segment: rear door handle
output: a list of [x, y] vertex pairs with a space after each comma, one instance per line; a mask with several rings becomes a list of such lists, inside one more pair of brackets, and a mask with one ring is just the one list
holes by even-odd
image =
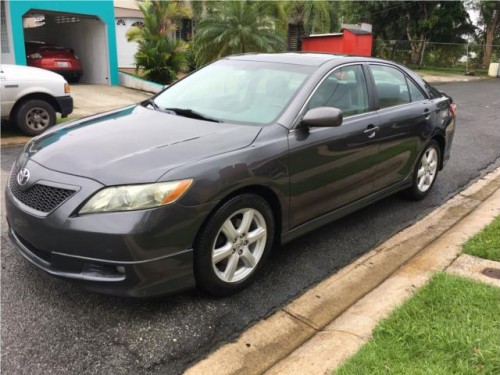
[[366, 130], [364, 130], [364, 134], [367, 134], [368, 136], [368, 138], [373, 138], [375, 135], [380, 129], [378, 126], [370, 125], [369, 124]]

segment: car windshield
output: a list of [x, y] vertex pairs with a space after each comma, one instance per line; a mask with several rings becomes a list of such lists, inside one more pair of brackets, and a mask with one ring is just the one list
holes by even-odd
[[223, 60], [212, 64], [194, 73], [170, 87], [154, 99], [154, 107], [164, 110], [170, 110], [180, 115], [186, 116], [193, 113], [199, 118], [205, 117], [213, 121], [228, 122], [247, 124], [268, 124], [277, 118], [287, 105], [314, 68], [309, 66], [264, 62], [233, 60]]

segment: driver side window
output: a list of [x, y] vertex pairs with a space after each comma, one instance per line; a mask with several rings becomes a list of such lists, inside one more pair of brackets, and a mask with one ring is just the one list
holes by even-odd
[[365, 77], [361, 65], [352, 65], [341, 67], [334, 70], [317, 88], [310, 100], [307, 107], [308, 110], [319, 107], [332, 107], [340, 109], [345, 117], [366, 112], [369, 110], [368, 97]]

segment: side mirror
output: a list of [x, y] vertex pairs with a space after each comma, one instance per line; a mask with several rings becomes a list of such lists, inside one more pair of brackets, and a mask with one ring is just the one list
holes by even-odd
[[341, 126], [343, 119], [342, 111], [338, 108], [326, 107], [319, 107], [309, 110], [304, 116], [300, 124], [303, 126], [316, 127], [337, 127]]

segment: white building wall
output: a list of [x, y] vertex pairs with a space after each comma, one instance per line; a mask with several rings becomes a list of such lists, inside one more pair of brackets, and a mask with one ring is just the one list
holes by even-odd
[[1, 25], [1, 57], [0, 62], [7, 64], [15, 64], [14, 47], [12, 36], [12, 28], [10, 14], [9, 6], [9, 2], [1, 0], [2, 4]]

